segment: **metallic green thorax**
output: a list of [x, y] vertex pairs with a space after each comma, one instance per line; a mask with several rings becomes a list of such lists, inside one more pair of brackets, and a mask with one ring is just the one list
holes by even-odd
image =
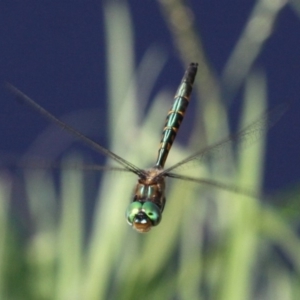
[[186, 71], [179, 87], [174, 98], [174, 102], [169, 112], [168, 113], [163, 131], [157, 158], [156, 165], [158, 167], [163, 168], [165, 164], [167, 157], [180, 126], [189, 103], [189, 98], [192, 91], [192, 88], [197, 71], [198, 64], [192, 63]]

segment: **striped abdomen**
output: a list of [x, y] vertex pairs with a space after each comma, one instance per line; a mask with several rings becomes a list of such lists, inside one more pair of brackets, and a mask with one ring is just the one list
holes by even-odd
[[179, 87], [174, 98], [174, 102], [169, 112], [168, 113], [163, 131], [157, 158], [156, 166], [163, 168], [165, 164], [168, 154], [178, 131], [189, 103], [189, 99], [192, 91], [192, 88], [197, 71], [198, 64], [194, 63], [191, 63], [186, 71]]

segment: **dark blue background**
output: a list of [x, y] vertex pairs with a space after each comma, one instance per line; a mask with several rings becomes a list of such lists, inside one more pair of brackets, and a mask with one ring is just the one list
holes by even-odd
[[[69, 115], [69, 122], [107, 147], [106, 116], [106, 60], [102, 1], [1, 1], [0, 6], [0, 79], [9, 81], [59, 117]], [[265, 190], [274, 190], [287, 187], [298, 182], [300, 177], [300, 144], [299, 140], [300, 110], [300, 19], [290, 6], [286, 6], [278, 17], [273, 33], [255, 64], [267, 72], [270, 109], [281, 103], [292, 103], [291, 108], [282, 119], [270, 132], [268, 142], [266, 177]], [[195, 0], [189, 2], [195, 14], [197, 29], [201, 34], [206, 54], [216, 74], [220, 74], [244, 27], [253, 7], [253, 1], [205, 1]], [[169, 55], [168, 68], [162, 71], [169, 76], [165, 76], [156, 85], [156, 89], [168, 86], [175, 89], [182, 75], [172, 70], [180, 70], [178, 57], [168, 30], [156, 1], [129, 1], [135, 32], [136, 63], [138, 63], [147, 49], [154, 44], [160, 45]], [[2, 87], [0, 97], [0, 125], [1, 155], [13, 153], [19, 156], [24, 155], [38, 135], [50, 124], [26, 106], [18, 105]], [[53, 158], [66, 147], [67, 140], [62, 139], [53, 151], [45, 141], [45, 156]], [[70, 116], [71, 112], [78, 112], [76, 120]], [[238, 113], [232, 108], [232, 118], [236, 118]], [[66, 137], [58, 129], [56, 133]]]

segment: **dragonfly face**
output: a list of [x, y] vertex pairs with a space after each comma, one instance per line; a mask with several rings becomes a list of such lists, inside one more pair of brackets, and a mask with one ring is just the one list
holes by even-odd
[[158, 206], [152, 202], [151, 201], [141, 202], [135, 201], [130, 204], [126, 212], [126, 218], [128, 223], [136, 230], [141, 233], [144, 233], [149, 231], [152, 227], [153, 226], [155, 226], [159, 224], [161, 220], [161, 212]]
[[143, 233], [147, 232], [154, 226], [158, 225], [160, 222], [162, 217], [162, 213], [165, 205], [165, 180], [163, 176], [159, 176], [162, 170], [159, 168], [155, 167], [145, 172], [145, 177], [139, 179], [135, 189], [135, 193], [133, 201], [129, 206], [126, 211], [126, 217], [127, 221], [133, 228], [139, 232]]

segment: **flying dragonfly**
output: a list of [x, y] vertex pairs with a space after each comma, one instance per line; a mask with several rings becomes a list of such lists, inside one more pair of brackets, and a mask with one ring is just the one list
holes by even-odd
[[19, 99], [24, 102], [46, 118], [68, 132], [99, 153], [110, 158], [123, 167], [122, 168], [110, 167], [98, 167], [99, 170], [120, 170], [130, 172], [136, 174], [138, 178], [134, 193], [133, 199], [126, 211], [126, 220], [134, 229], [141, 233], [148, 232], [152, 227], [156, 226], [161, 222], [162, 216], [166, 201], [165, 190], [165, 179], [168, 177], [176, 179], [194, 182], [200, 184], [206, 184], [218, 188], [247, 195], [253, 197], [257, 196], [253, 192], [230, 185], [221, 183], [213, 180], [186, 176], [174, 173], [179, 167], [195, 160], [201, 160], [216, 152], [218, 152], [233, 142], [241, 144], [246, 143], [254, 137], [260, 136], [261, 132], [274, 124], [283, 114], [286, 108], [279, 107], [269, 112], [264, 113], [255, 121], [237, 133], [230, 136], [212, 145], [198, 151], [172, 166], [165, 169], [164, 168], [168, 155], [184, 117], [190, 98], [194, 81], [197, 73], [198, 63], [191, 63], [187, 69], [179, 86], [175, 95], [173, 104], [167, 115], [163, 130], [157, 157], [154, 167], [147, 169], [142, 169], [118, 155], [102, 146], [67, 124], [57, 118], [26, 95], [15, 87], [9, 83], [6, 83], [7, 88]]

